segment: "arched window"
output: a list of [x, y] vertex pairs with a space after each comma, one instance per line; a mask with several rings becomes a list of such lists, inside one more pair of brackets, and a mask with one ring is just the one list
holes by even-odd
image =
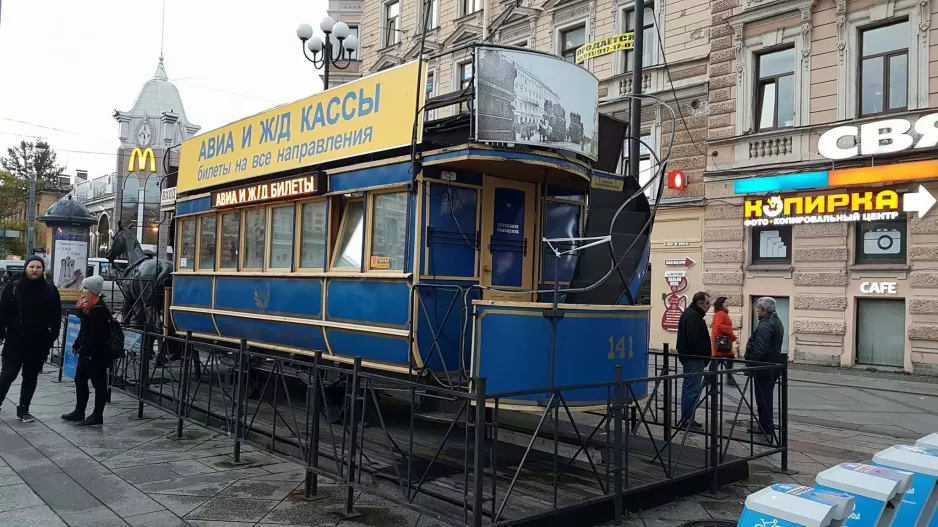
[[143, 237], [142, 244], [157, 245], [160, 225], [160, 178], [156, 175], [151, 175], [146, 181], [145, 185], [143, 215]]
[[128, 174], [123, 186], [122, 199], [119, 218], [123, 227], [135, 230], [138, 223], [138, 212], [140, 183], [138, 177], [133, 174]]

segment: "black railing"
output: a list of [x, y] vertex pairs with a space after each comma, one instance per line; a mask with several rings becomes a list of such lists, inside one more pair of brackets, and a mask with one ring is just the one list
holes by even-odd
[[[223, 432], [232, 439], [234, 459], [241, 460], [243, 442], [295, 459], [306, 469], [305, 495], [314, 499], [322, 477], [346, 487], [346, 512], [354, 508], [353, 492], [362, 490], [446, 522], [472, 526], [534, 524], [549, 517], [581, 525], [622, 520], [623, 511], [654, 506], [682, 493], [701, 491], [747, 475], [749, 460], [780, 454], [784, 471], [787, 467], [787, 373], [785, 365], [736, 362], [735, 368], [727, 370], [723, 359], [714, 359], [702, 373], [683, 373], [678, 355], [652, 352], [647, 378], [625, 380], [617, 366], [613, 382], [489, 394], [484, 378], [472, 378], [460, 386], [445, 385], [426, 375], [395, 376], [363, 369], [360, 359], [338, 361], [326, 354], [289, 355], [238, 345], [210, 343], [125, 328], [129, 341], [140, 341], [112, 366], [111, 386], [137, 398], [140, 417], [149, 404], [177, 417], [177, 437], [183, 437], [187, 420]], [[776, 432], [770, 436], [744, 431], [745, 423], [757, 423], [752, 376], [764, 374], [777, 378]], [[683, 381], [699, 377], [704, 385], [693, 409], [703, 427], [699, 430], [677, 426]], [[588, 392], [605, 394], [588, 409], [574, 405]], [[726, 385], [731, 372], [739, 386]], [[519, 410], [519, 400], [536, 401]], [[662, 484], [672, 484], [673, 492], [662, 492]]]

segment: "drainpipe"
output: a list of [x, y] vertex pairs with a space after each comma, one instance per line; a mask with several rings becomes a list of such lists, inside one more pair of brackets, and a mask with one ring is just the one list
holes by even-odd
[[486, 42], [488, 38], [489, 26], [489, 10], [490, 0], [483, 0], [483, 5], [482, 14], [483, 18], [482, 25], [482, 40]]

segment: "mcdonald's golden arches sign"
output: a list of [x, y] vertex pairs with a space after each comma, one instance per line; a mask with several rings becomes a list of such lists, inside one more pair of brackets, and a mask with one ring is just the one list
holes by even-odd
[[136, 170], [145, 171], [147, 167], [147, 161], [149, 158], [149, 171], [153, 173], [157, 172], [155, 156], [153, 151], [150, 147], [143, 150], [135, 147], [131, 153], [128, 165], [128, 172], [135, 172], [135, 160], [136, 162]]

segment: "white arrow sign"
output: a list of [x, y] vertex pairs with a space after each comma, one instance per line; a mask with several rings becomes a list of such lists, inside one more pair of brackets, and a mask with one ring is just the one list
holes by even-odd
[[930, 192], [920, 184], [917, 192], [904, 194], [903, 209], [906, 212], [918, 212], [918, 217], [921, 218], [936, 204], [936, 200]]

